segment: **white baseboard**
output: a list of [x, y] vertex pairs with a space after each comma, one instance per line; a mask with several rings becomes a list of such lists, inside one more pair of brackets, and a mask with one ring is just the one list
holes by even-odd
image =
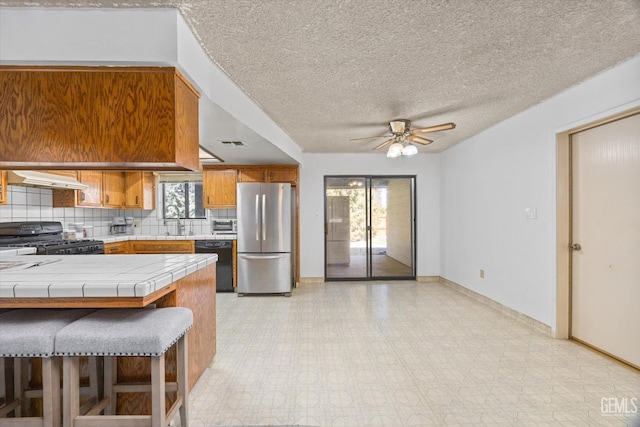
[[550, 337], [554, 337], [551, 327], [543, 323], [524, 314], [505, 306], [498, 302], [475, 292], [456, 283], [441, 277], [440, 282], [444, 285], [449, 287], [475, 300], [500, 312], [508, 317], [512, 318], [529, 327]]
[[300, 279], [298, 283], [301, 285], [307, 284], [311, 284], [324, 283], [324, 277], [300, 277]]
[[417, 282], [430, 283], [439, 283], [441, 280], [440, 276], [417, 276], [416, 279]]

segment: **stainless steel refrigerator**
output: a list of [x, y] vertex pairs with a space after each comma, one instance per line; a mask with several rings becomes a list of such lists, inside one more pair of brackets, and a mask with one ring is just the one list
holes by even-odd
[[237, 290], [239, 295], [250, 294], [283, 294], [290, 297], [292, 287], [291, 226], [291, 184], [271, 183], [238, 183], [237, 188], [237, 272], [238, 279]]

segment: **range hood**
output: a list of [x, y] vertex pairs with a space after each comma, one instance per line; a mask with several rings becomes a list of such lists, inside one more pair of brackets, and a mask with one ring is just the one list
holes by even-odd
[[88, 185], [83, 184], [71, 177], [37, 171], [23, 170], [17, 170], [13, 171], [8, 171], [7, 179], [7, 183], [11, 185], [16, 185], [57, 189], [80, 190], [88, 189]]

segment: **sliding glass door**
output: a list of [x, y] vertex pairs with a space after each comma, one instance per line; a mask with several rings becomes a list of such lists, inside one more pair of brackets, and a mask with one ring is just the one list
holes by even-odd
[[415, 228], [414, 177], [390, 176], [327, 176], [325, 180], [325, 276], [327, 280], [384, 279], [415, 279]]

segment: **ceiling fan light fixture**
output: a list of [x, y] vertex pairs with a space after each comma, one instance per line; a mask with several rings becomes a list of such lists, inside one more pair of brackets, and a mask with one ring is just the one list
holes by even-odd
[[395, 143], [391, 144], [387, 153], [387, 157], [392, 158], [398, 157], [402, 155], [403, 154], [402, 152], [404, 147], [402, 143], [400, 142], [393, 142]]
[[391, 132], [392, 133], [396, 135], [401, 135], [408, 131], [409, 130], [411, 125], [411, 121], [410, 120], [402, 119], [395, 119], [397, 120], [390, 121], [389, 124], [389, 128]]
[[407, 143], [401, 150], [401, 154], [405, 156], [410, 156], [414, 155], [418, 153], [417, 147], [411, 143]]

